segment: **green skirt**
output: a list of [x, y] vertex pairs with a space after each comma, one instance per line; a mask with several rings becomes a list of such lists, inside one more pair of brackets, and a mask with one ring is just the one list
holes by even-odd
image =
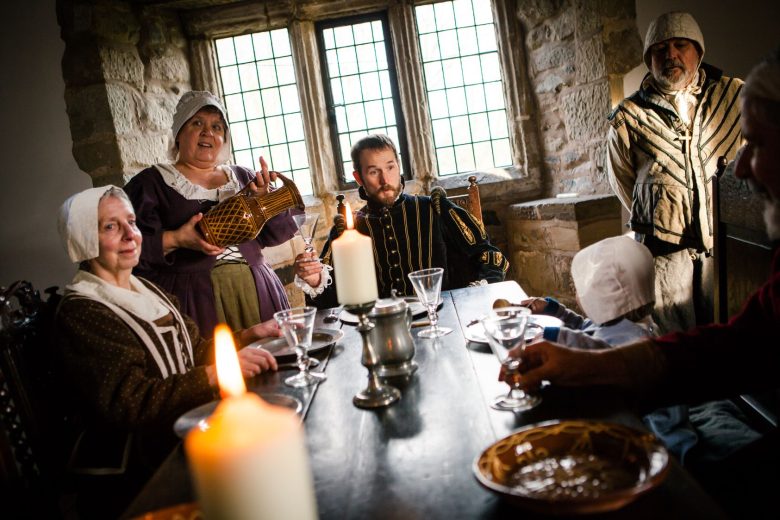
[[225, 262], [217, 261], [211, 272], [211, 279], [213, 287], [217, 319], [221, 323], [225, 323], [234, 331], [250, 327], [260, 322], [260, 308], [253, 276], [249, 267], [246, 263]]

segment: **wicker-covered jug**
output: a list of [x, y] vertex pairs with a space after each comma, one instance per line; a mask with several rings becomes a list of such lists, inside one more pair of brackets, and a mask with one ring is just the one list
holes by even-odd
[[225, 247], [239, 244], [256, 238], [268, 220], [288, 209], [295, 208], [303, 210], [305, 206], [301, 196], [293, 181], [274, 171], [282, 183], [283, 187], [264, 194], [255, 194], [247, 186], [235, 195], [221, 202], [210, 209], [198, 223], [199, 228], [207, 242], [220, 247]]

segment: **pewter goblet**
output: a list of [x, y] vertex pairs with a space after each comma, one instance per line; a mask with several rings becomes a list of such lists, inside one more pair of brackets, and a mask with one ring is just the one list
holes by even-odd
[[526, 393], [519, 388], [519, 368], [521, 363], [520, 359], [509, 356], [509, 351], [516, 347], [525, 347], [525, 331], [531, 312], [527, 307], [506, 307], [491, 311], [489, 315], [481, 320], [489, 346], [504, 368], [505, 379], [510, 386], [510, 390], [508, 394], [496, 398], [491, 405], [494, 409], [510, 411], [522, 411], [530, 409], [538, 405], [542, 401], [539, 396]]
[[368, 314], [374, 306], [374, 301], [361, 304], [345, 304], [343, 308], [359, 317], [359, 323], [357, 329], [361, 334], [363, 345], [362, 363], [368, 370], [368, 386], [353, 397], [353, 405], [362, 408], [375, 408], [389, 405], [396, 401], [400, 398], [400, 391], [396, 388], [381, 381], [377, 371], [380, 362], [370, 338], [370, 332], [375, 326], [368, 318]]
[[324, 380], [328, 377], [323, 372], [309, 372], [310, 362], [308, 355], [308, 349], [311, 344], [312, 335], [316, 312], [316, 307], [299, 307], [275, 312], [274, 317], [278, 323], [288, 344], [296, 352], [299, 373], [286, 379], [284, 383], [289, 386], [298, 387], [311, 386]]
[[419, 337], [430, 338], [437, 338], [451, 333], [452, 329], [438, 326], [438, 316], [437, 309], [440, 299], [441, 288], [443, 273], [443, 268], [430, 268], [412, 272], [408, 274], [420, 302], [426, 307], [431, 327], [421, 330], [418, 334]]

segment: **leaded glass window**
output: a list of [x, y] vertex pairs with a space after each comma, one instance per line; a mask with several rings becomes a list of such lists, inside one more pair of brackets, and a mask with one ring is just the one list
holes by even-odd
[[317, 25], [327, 105], [337, 164], [341, 169], [340, 175], [342, 184], [351, 182], [353, 169], [350, 154], [351, 147], [358, 140], [368, 134], [379, 133], [388, 135], [397, 145], [403, 175], [410, 171], [405, 160], [406, 140], [398, 93], [387, 21], [382, 13], [365, 17], [343, 19], [321, 23]]
[[255, 169], [259, 168], [258, 158], [262, 154], [272, 169], [292, 177], [302, 195], [310, 195], [313, 191], [297, 85], [288, 29], [274, 30], [215, 40], [217, 58], [223, 96], [228, 115], [234, 160], [237, 164]]
[[455, 0], [415, 7], [418, 35], [439, 176], [512, 165], [512, 159], [503, 89], [502, 77], [490, 0]]

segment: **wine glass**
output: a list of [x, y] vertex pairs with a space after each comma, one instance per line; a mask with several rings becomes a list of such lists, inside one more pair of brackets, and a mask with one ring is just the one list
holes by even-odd
[[284, 380], [285, 385], [296, 387], [304, 387], [313, 385], [326, 379], [326, 375], [321, 372], [309, 372], [310, 362], [308, 355], [308, 349], [311, 344], [312, 334], [317, 308], [308, 306], [289, 309], [276, 312], [274, 316], [290, 348], [294, 350], [297, 357], [296, 361], [299, 369], [299, 373]]
[[491, 311], [489, 315], [481, 320], [490, 347], [504, 368], [505, 381], [511, 386], [508, 394], [497, 397], [491, 405], [494, 409], [512, 411], [522, 411], [530, 409], [538, 405], [542, 401], [539, 396], [526, 393], [519, 388], [520, 367], [521, 359], [509, 356], [509, 351], [516, 347], [524, 347], [525, 343], [524, 333], [531, 314], [530, 308], [525, 307], [505, 307]]
[[438, 267], [415, 271], [408, 274], [419, 300], [427, 309], [429, 319], [431, 326], [418, 332], [418, 337], [431, 338], [440, 337], [451, 333], [452, 329], [438, 326], [438, 318], [437, 307], [439, 303], [443, 273], [443, 269]]
[[304, 213], [302, 214], [293, 215], [293, 220], [294, 220], [302, 238], [306, 245], [305, 252], [310, 253], [315, 252], [315, 248], [312, 245], [312, 243], [315, 233], [319, 215], [316, 213]]

